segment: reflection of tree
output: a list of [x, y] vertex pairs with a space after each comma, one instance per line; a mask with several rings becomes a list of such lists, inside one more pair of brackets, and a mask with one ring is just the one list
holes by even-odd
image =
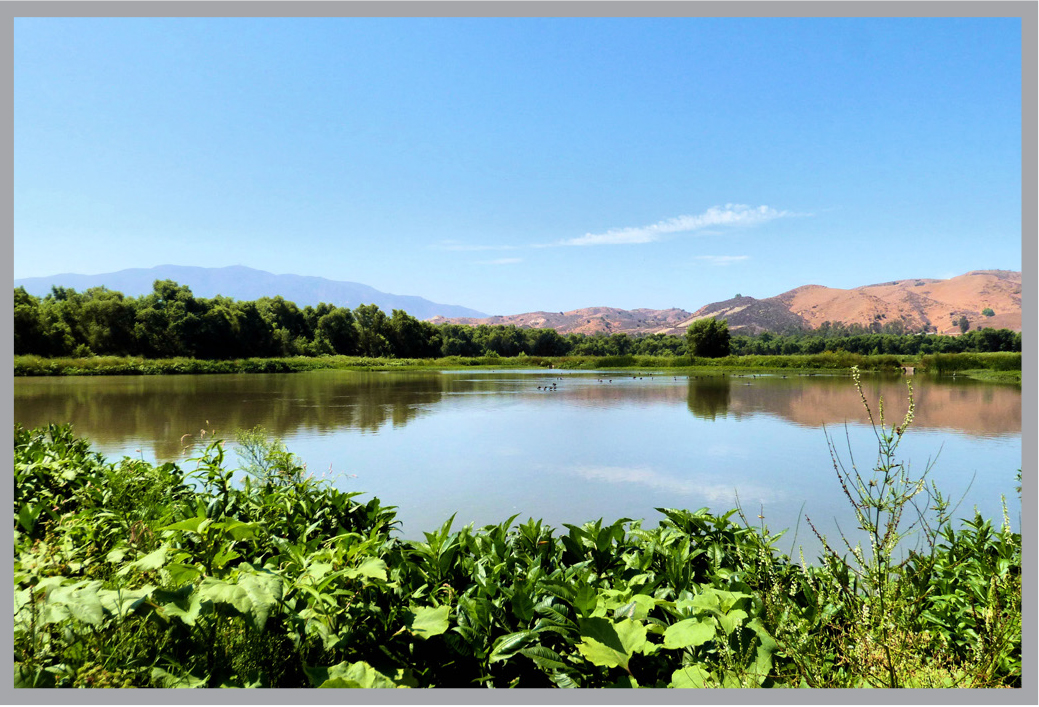
[[156, 458], [173, 459], [182, 456], [184, 446], [201, 441], [201, 430], [207, 430], [205, 441], [215, 428], [217, 438], [233, 439], [234, 431], [260, 425], [277, 437], [287, 437], [302, 429], [324, 432], [347, 428], [375, 432], [390, 420], [395, 427], [408, 423], [432, 403], [441, 400], [447, 383], [442, 376], [323, 371], [308, 373], [146, 377], [114, 377], [25, 380], [15, 395], [15, 420], [24, 426], [36, 426], [54, 422], [73, 422], [79, 435], [108, 444], [130, 445], [141, 439], [153, 445]]
[[687, 403], [689, 410], [694, 416], [708, 420], [715, 420], [718, 415], [725, 416], [728, 411], [731, 399], [731, 383], [727, 377], [717, 376], [708, 376], [699, 378], [690, 378], [688, 382]]

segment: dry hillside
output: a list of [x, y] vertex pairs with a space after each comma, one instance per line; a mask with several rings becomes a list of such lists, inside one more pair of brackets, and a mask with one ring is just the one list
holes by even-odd
[[[527, 328], [552, 328], [563, 334], [572, 333], [683, 334], [691, 322], [708, 317], [725, 318], [734, 332], [750, 334], [799, 328], [816, 328], [824, 322], [869, 325], [875, 321], [881, 324], [901, 321], [906, 332], [929, 330], [952, 334], [960, 331], [955, 322], [965, 315], [973, 328], [983, 326], [1021, 330], [1021, 272], [982, 269], [948, 279], [909, 279], [846, 289], [806, 285], [769, 298], [739, 297], [706, 305], [691, 313], [677, 308], [663, 310], [641, 309], [631, 310], [597, 307], [561, 312], [538, 312], [478, 319], [435, 317], [433, 323], [512, 325]], [[994, 311], [993, 317], [981, 314], [987, 308]]]

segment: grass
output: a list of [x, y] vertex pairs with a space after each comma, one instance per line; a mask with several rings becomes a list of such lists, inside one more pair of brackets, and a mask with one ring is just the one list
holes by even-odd
[[[628, 518], [552, 528], [537, 520], [453, 529], [453, 516], [415, 542], [398, 538], [393, 509], [309, 477], [300, 460], [256, 429], [238, 433], [247, 477], [237, 484], [218, 441], [185, 466], [105, 460], [67, 426], [14, 430], [14, 676], [18, 687], [814, 687], [1021, 687], [1021, 537], [1011, 531], [1005, 510], [1001, 526], [977, 515], [953, 523], [938, 489], [896, 458], [897, 446], [913, 422], [911, 413], [888, 429], [881, 408], [877, 417], [878, 461], [870, 472], [847, 466], [831, 442], [836, 479], [855, 508], [866, 547], [847, 537], [812, 564], [777, 551], [780, 535], [749, 524], [738, 509], [722, 514], [664, 507], [656, 528]], [[910, 530], [923, 534], [921, 549], [896, 558], [897, 539]]]
[[882, 355], [868, 356], [843, 352], [825, 352], [811, 355], [763, 355], [731, 356], [713, 359], [684, 356], [571, 356], [549, 357], [523, 355], [505, 358], [497, 356], [465, 357], [454, 356], [431, 359], [404, 359], [345, 356], [258, 358], [227, 360], [206, 360], [186, 358], [150, 359], [134, 357], [47, 358], [31, 355], [15, 356], [14, 361], [14, 376], [109, 375], [157, 375], [223, 373], [288, 373], [324, 369], [367, 371], [544, 368], [576, 370], [623, 369], [689, 371], [754, 370], [758, 371], [817, 370], [848, 372], [854, 367], [864, 371], [898, 372], [902, 366], [910, 365], [936, 375], [965, 375], [976, 379], [997, 382], [1020, 382], [1021, 353], [971, 354], [951, 354], [917, 357]]

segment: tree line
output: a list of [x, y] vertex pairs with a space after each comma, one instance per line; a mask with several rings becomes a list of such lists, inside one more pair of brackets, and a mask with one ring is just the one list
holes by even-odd
[[197, 298], [187, 286], [168, 280], [158, 280], [151, 293], [135, 298], [100, 286], [81, 292], [59, 286], [40, 299], [20, 287], [14, 289], [14, 353], [52, 357], [106, 355], [158, 358], [187, 357], [216, 360], [258, 357], [316, 356], [332, 354], [404, 358], [433, 358], [443, 356], [549, 356], [680, 355], [813, 354], [827, 350], [866, 354], [919, 354], [1021, 350], [1021, 333], [1008, 330], [981, 329], [957, 336], [883, 334], [831, 322], [816, 330], [778, 334], [730, 335], [725, 321], [706, 320], [696, 323], [687, 336], [653, 334], [634, 336], [626, 333], [560, 334], [556, 330], [484, 325], [432, 324], [395, 309], [388, 315], [375, 304], [360, 305], [352, 309], [324, 303], [301, 308], [279, 296], [241, 302], [227, 297]]

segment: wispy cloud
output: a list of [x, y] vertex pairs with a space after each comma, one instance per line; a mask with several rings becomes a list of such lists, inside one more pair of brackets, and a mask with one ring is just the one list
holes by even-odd
[[[566, 470], [586, 480], [614, 484], [636, 484], [678, 495], [695, 497], [706, 500], [711, 503], [734, 503], [737, 499], [733, 483], [697, 474], [683, 478], [661, 473], [649, 467], [622, 467], [581, 465]], [[753, 483], [740, 483], [740, 496], [767, 498], [773, 501], [783, 498], [785, 494]]]
[[726, 266], [736, 262], [748, 260], [750, 256], [744, 255], [735, 256], [723, 255], [703, 255], [699, 256], [696, 256], [696, 259], [706, 261], [715, 266]]
[[502, 265], [513, 264], [523, 262], [523, 258], [499, 258], [495, 259], [482, 261], [476, 261], [475, 264], [482, 265]]
[[698, 231], [709, 227], [726, 226], [749, 226], [764, 223], [775, 219], [795, 215], [787, 211], [781, 211], [764, 205], [756, 207], [740, 204], [727, 204], [723, 206], [715, 206], [698, 215], [685, 215], [665, 220], [646, 226], [613, 229], [597, 234], [589, 233], [579, 237], [561, 241], [553, 245], [576, 246], [623, 244], [637, 244], [653, 242], [668, 234]]
[[[754, 226], [781, 218], [813, 215], [776, 209], [765, 205], [754, 207], [743, 204], [729, 204], [714, 206], [697, 215], [684, 215], [643, 226], [612, 229], [601, 233], [588, 233], [582, 236], [548, 243], [512, 244], [469, 244], [453, 239], [442, 240], [429, 246], [438, 250], [473, 252], [486, 251], [506, 251], [530, 248], [552, 248], [564, 246], [583, 246], [648, 243], [657, 241], [670, 234], [696, 232], [700, 235], [722, 236], [727, 228]], [[728, 264], [720, 261], [725, 259], [734, 260], [743, 259], [747, 256], [704, 256], [705, 259], [718, 258], [717, 264]]]

